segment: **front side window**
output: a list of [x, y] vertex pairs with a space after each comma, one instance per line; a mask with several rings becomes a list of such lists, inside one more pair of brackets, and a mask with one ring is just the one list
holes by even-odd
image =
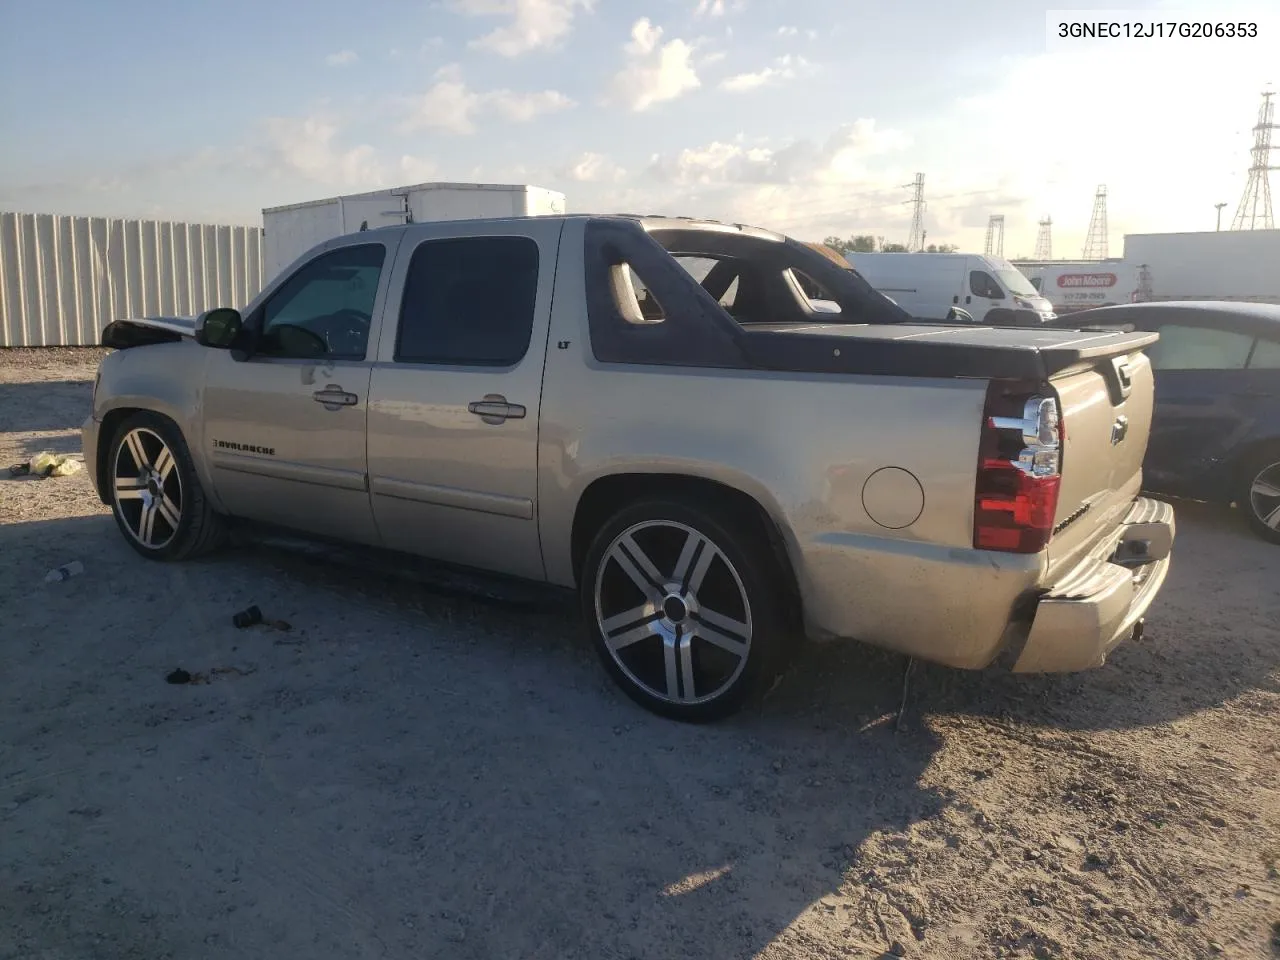
[[983, 271], [970, 271], [970, 288], [973, 296], [991, 299], [1004, 299], [1004, 293], [994, 279], [987, 273]]
[[395, 355], [396, 362], [505, 367], [518, 363], [527, 351], [532, 336], [539, 271], [538, 243], [528, 237], [476, 237], [423, 241], [415, 250], [409, 265], [400, 316]]
[[255, 352], [263, 356], [293, 358], [364, 359], [367, 347], [375, 301], [385, 256], [385, 248], [381, 243], [340, 248], [320, 256], [303, 266], [272, 295], [263, 308], [259, 339]]
[[1233, 332], [1206, 328], [1170, 325], [1159, 328], [1160, 339], [1146, 351], [1155, 370], [1235, 370], [1244, 368], [1255, 340], [1250, 336]]
[[1027, 297], [1036, 295], [1040, 288], [1036, 281], [1030, 280], [1020, 271], [1013, 267], [997, 270], [996, 275], [1003, 283], [1005, 288], [1015, 295]]

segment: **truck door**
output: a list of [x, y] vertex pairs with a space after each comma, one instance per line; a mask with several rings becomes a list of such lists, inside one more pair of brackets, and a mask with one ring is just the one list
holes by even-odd
[[435, 559], [533, 579], [545, 578], [537, 527], [538, 418], [553, 285], [562, 221], [529, 220], [516, 226], [504, 222], [436, 223], [412, 227], [405, 235], [392, 279], [386, 326], [372, 375], [368, 447], [372, 508], [384, 543], [389, 547]]
[[304, 532], [370, 544], [378, 543], [367, 492], [366, 419], [370, 373], [391, 266], [399, 239], [399, 233], [368, 239], [339, 239], [297, 269], [249, 311], [245, 321], [257, 343], [250, 359], [237, 361], [228, 350], [208, 350], [203, 407], [204, 431], [216, 492], [232, 515], [274, 523]]
[[967, 288], [964, 298], [964, 307], [979, 323], [983, 322], [988, 312], [992, 309], [1009, 305], [1003, 288], [981, 261], [972, 261], [967, 272]]

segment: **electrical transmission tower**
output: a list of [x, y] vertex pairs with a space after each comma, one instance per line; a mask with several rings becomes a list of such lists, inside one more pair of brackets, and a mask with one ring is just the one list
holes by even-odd
[[1034, 259], [1043, 261], [1052, 260], [1052, 242], [1051, 233], [1052, 221], [1051, 217], [1047, 216], [1038, 222], [1039, 228], [1035, 245]]
[[1254, 128], [1254, 142], [1251, 152], [1252, 161], [1244, 193], [1238, 206], [1231, 230], [1271, 229], [1273, 225], [1272, 204], [1268, 172], [1280, 168], [1270, 165], [1271, 133], [1278, 126], [1274, 121], [1275, 106], [1272, 102], [1273, 92], [1264, 92], [1257, 124]]
[[1096, 192], [1086, 241], [1081, 258], [1088, 260], [1108, 258], [1107, 192], [1105, 185], [1099, 185]]
[[908, 251], [918, 251], [924, 249], [924, 225], [923, 221], [926, 204], [924, 198], [924, 173], [917, 173], [912, 183], [903, 185], [912, 188], [912, 199], [905, 202], [913, 205], [913, 215], [907, 247]]
[[987, 231], [984, 254], [988, 256], [1003, 257], [1004, 224], [1004, 215], [990, 215]]

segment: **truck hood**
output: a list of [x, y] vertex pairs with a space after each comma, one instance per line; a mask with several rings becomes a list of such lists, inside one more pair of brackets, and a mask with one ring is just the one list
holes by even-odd
[[1053, 327], [982, 327], [921, 324], [769, 324], [744, 327], [740, 341], [745, 357], [758, 369], [898, 376], [1044, 380], [1069, 367], [1140, 350], [1157, 341], [1157, 333], [1065, 330]]
[[194, 336], [195, 317], [148, 317], [120, 319], [109, 323], [102, 333], [101, 346], [121, 349], [157, 343], [173, 342]]

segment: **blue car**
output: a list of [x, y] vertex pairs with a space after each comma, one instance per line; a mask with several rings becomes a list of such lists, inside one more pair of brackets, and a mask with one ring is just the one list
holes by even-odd
[[1081, 311], [1059, 321], [1059, 325], [1079, 328], [1120, 326], [1161, 333], [1160, 340], [1146, 351], [1155, 371], [1155, 407], [1144, 471], [1145, 486], [1151, 491], [1210, 502], [1236, 503], [1261, 537], [1280, 545], [1280, 305], [1221, 301], [1189, 301], [1128, 304]]

